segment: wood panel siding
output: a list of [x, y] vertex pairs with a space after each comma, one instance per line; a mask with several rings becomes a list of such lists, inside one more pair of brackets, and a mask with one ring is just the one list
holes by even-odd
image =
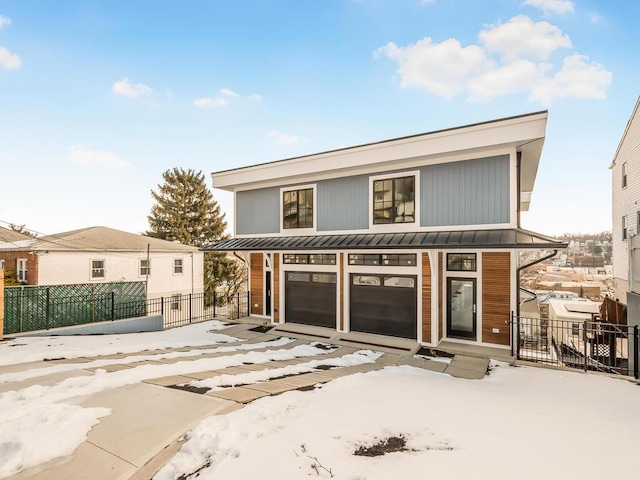
[[264, 315], [264, 258], [262, 253], [250, 253], [250, 268], [251, 308], [250, 310], [253, 315]]
[[[509, 322], [511, 309], [511, 256], [509, 252], [483, 252], [482, 257], [482, 325], [481, 342], [510, 346]], [[494, 328], [498, 329], [500, 333], [493, 333]]]
[[280, 323], [280, 318], [279, 314], [280, 306], [280, 301], [279, 270], [279, 254], [274, 252], [272, 261], [273, 281], [272, 301], [274, 306], [273, 321], [275, 323]]
[[340, 317], [339, 324], [340, 331], [344, 331], [344, 253], [339, 253], [339, 282], [340, 286], [339, 295], [339, 306], [340, 304], [339, 313]]
[[431, 268], [428, 252], [422, 252], [422, 331], [422, 342], [431, 343], [431, 334], [432, 330], [431, 326], [432, 322], [431, 313], [432, 286], [431, 281]]
[[445, 282], [443, 268], [443, 256], [442, 252], [438, 252], [438, 287], [437, 291], [438, 299], [438, 341], [442, 340], [443, 336], [444, 329], [443, 314], [443, 296], [445, 288]]

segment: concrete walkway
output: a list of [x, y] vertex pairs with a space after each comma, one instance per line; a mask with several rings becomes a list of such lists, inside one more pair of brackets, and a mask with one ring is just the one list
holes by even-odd
[[[416, 355], [418, 344], [404, 340], [358, 334], [335, 339], [335, 332], [313, 327], [286, 325], [287, 329], [272, 329], [266, 332], [250, 331], [255, 325], [240, 322], [218, 332], [240, 338], [243, 345], [271, 340], [284, 335], [297, 340], [281, 348], [287, 349], [314, 341], [319, 341], [337, 346], [336, 350], [318, 358], [338, 357], [362, 349], [379, 350], [384, 354], [373, 364], [327, 369], [230, 388], [200, 392], [186, 391], [175, 386], [197, 379], [211, 378], [217, 375], [235, 375], [263, 369], [271, 369], [308, 361], [310, 357], [250, 365], [243, 364], [218, 370], [193, 372], [145, 380], [141, 383], [103, 391], [76, 401], [82, 407], [108, 407], [113, 411], [89, 432], [88, 439], [71, 456], [17, 474], [12, 479], [63, 480], [108, 480], [121, 479], [142, 480], [151, 478], [179, 449], [182, 436], [202, 419], [212, 415], [223, 415], [259, 398], [299, 389], [309, 389], [343, 376], [371, 371], [393, 365], [407, 365], [466, 379], [482, 379], [488, 370], [489, 359], [481, 356], [455, 355], [452, 359], [438, 356], [439, 351], [432, 351], [436, 356]], [[24, 371], [57, 363], [77, 365], [77, 369], [13, 383], [0, 384], [0, 391], [18, 390], [33, 385], [52, 385], [70, 377], [93, 375], [95, 368], [84, 369], [83, 364], [100, 359], [120, 359], [133, 354], [65, 359], [4, 367], [0, 367], [0, 373]], [[235, 354], [239, 352], [228, 352], [152, 360], [133, 363], [116, 363], [103, 368], [110, 372], [129, 369], [141, 365], [166, 364]], [[158, 350], [143, 353], [147, 355], [171, 352], [192, 351], [220, 346], [212, 345], [187, 348]]]

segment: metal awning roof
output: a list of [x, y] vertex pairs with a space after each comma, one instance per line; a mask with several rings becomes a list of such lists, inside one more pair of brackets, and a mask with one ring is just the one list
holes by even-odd
[[333, 250], [382, 249], [461, 249], [465, 248], [510, 249], [565, 249], [568, 244], [560, 240], [518, 228], [517, 229], [479, 230], [458, 231], [363, 234], [297, 236], [281, 236], [236, 238], [222, 241], [205, 247], [205, 251], [262, 251]]

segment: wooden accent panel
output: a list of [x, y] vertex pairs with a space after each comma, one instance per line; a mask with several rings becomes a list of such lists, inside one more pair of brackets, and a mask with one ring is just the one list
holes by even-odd
[[431, 326], [432, 322], [431, 313], [432, 288], [431, 279], [431, 268], [428, 252], [422, 252], [422, 331], [422, 341], [428, 343], [432, 341], [431, 336], [432, 330]]
[[339, 296], [339, 300], [340, 310], [339, 308], [340, 319], [339, 326], [340, 330], [344, 330], [344, 269], [344, 253], [339, 253], [339, 279], [340, 285]]
[[280, 306], [280, 297], [279, 274], [279, 254], [275, 252], [272, 256], [272, 270], [273, 280], [274, 284], [272, 294], [272, 299], [274, 307], [273, 320], [274, 323], [280, 323], [280, 318], [279, 314]]
[[[511, 307], [510, 303], [511, 297], [511, 256], [509, 252], [483, 252], [482, 257], [482, 334], [481, 338], [482, 342], [510, 346], [509, 322]], [[500, 333], [493, 333], [492, 328], [498, 328]]]
[[251, 310], [251, 314], [260, 315], [264, 315], [264, 304], [263, 300], [264, 294], [264, 257], [262, 253], [250, 253], [250, 266]]
[[442, 252], [438, 252], [438, 287], [437, 291], [438, 299], [438, 341], [442, 340], [444, 331], [443, 310], [443, 297], [446, 286], [444, 277], [443, 266], [443, 256]]

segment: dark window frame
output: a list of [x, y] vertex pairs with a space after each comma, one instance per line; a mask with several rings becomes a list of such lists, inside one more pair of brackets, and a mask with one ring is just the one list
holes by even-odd
[[311, 254], [283, 254], [283, 264], [296, 265], [304, 265], [308, 264], [313, 265], [336, 265], [337, 258], [336, 254], [324, 254], [315, 253]]
[[314, 228], [314, 187], [306, 187], [304, 188], [285, 190], [282, 193], [282, 211], [283, 219], [282, 228], [286, 230], [295, 229], [310, 229]]
[[400, 266], [415, 267], [417, 264], [417, 254], [379, 254], [361, 253], [359, 254], [348, 254], [348, 265], [375, 266]]
[[151, 274], [150, 259], [140, 259], [139, 266], [139, 270], [140, 276], [151, 276]]
[[[379, 225], [416, 223], [416, 175], [409, 175], [405, 176], [375, 179], [372, 184], [373, 194], [373, 225]], [[397, 198], [399, 183], [404, 183], [410, 179], [411, 186], [410, 193], [405, 192], [401, 198]], [[403, 211], [401, 215], [398, 214], [398, 207], [412, 202], [413, 208], [410, 215]], [[386, 181], [390, 183], [391, 199], [385, 201], [384, 193], [390, 190], [384, 185]], [[378, 199], [376, 192], [383, 192], [383, 198]], [[378, 184], [382, 184], [382, 188], [376, 189]], [[411, 198], [404, 198], [407, 196]]]
[[[477, 272], [477, 253], [447, 253], [446, 263], [447, 267], [447, 271], [462, 272]], [[457, 257], [459, 257], [459, 261], [456, 262]]]

